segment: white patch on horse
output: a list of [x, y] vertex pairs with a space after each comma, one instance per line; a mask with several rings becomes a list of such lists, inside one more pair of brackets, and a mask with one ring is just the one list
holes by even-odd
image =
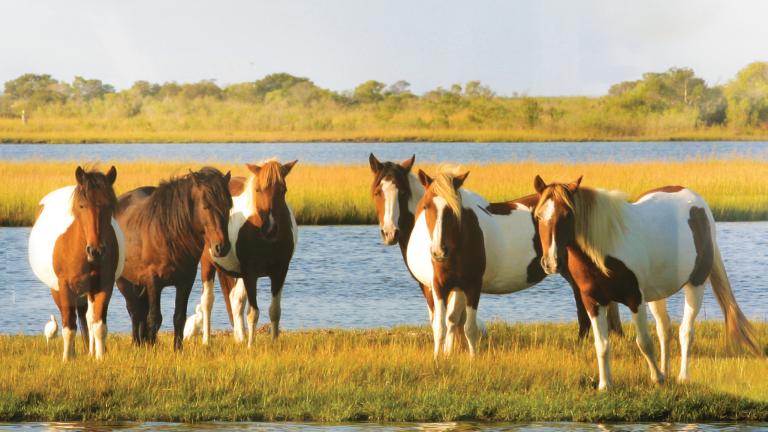
[[389, 180], [381, 180], [381, 189], [384, 195], [384, 213], [382, 229], [385, 233], [394, 233], [394, 231], [398, 229], [398, 222], [400, 214], [399, 201], [398, 197], [399, 192], [395, 183]]
[[51, 192], [42, 199], [39, 204], [43, 206], [43, 210], [36, 221], [30, 234], [28, 254], [30, 265], [36, 277], [52, 290], [58, 291], [58, 279], [53, 267], [53, 255], [56, 241], [70, 226], [74, 221], [74, 216], [71, 211], [73, 194], [76, 186], [67, 186]]
[[444, 213], [447, 206], [447, 201], [443, 198], [439, 196], [435, 196], [432, 201], [436, 207], [437, 218], [433, 229], [431, 245], [431, 251], [433, 255], [441, 256], [445, 255], [442, 249], [442, 229]]
[[423, 196], [425, 191], [423, 186], [418, 179], [413, 173], [409, 173], [408, 178], [409, 185], [411, 193], [410, 198], [408, 202], [408, 208], [409, 212], [415, 216], [416, 209]]
[[406, 255], [407, 265], [414, 276], [420, 283], [431, 288], [433, 285], [433, 267], [430, 253], [431, 241], [425, 215], [422, 210], [417, 216], [408, 244]]
[[227, 255], [223, 257], [217, 257], [209, 251], [211, 257], [216, 264], [225, 269], [231, 272], [240, 273], [241, 268], [236, 249], [237, 241], [240, 230], [254, 211], [252, 192], [252, 183], [255, 177], [251, 175], [245, 185], [245, 192], [233, 197], [233, 206], [231, 209], [228, 224], [228, 234], [230, 241], [231, 247]]
[[553, 262], [557, 263], [557, 248], [555, 234], [553, 231], [552, 236], [552, 238], [550, 246], [548, 251], [547, 251], [549, 259]]
[[542, 207], [541, 215], [542, 219], [546, 222], [550, 221], [554, 214], [555, 207], [554, 202], [552, 199], [548, 199]]

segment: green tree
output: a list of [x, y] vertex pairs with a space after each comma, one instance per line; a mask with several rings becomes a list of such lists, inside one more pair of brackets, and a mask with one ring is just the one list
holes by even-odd
[[738, 73], [735, 79], [726, 86], [725, 91], [728, 101], [727, 116], [730, 125], [738, 128], [758, 126], [768, 124], [768, 62], [757, 62], [749, 65]]
[[357, 103], [373, 103], [381, 101], [384, 98], [383, 91], [386, 86], [385, 84], [374, 80], [369, 80], [359, 85], [354, 89], [353, 98]]
[[72, 90], [72, 97], [79, 101], [89, 101], [96, 98], [101, 98], [106, 94], [115, 92], [114, 87], [108, 84], [103, 84], [101, 80], [95, 79], [85, 79], [79, 76], [76, 76], [71, 86]]
[[522, 106], [523, 117], [525, 122], [526, 127], [531, 128], [536, 127], [539, 123], [541, 114], [543, 110], [542, 109], [539, 103], [536, 99], [530, 97], [526, 97], [521, 100]]
[[54, 79], [49, 74], [24, 74], [16, 79], [6, 82], [4, 88], [4, 96], [12, 103], [16, 103], [24, 109], [32, 109], [44, 105], [54, 103], [62, 103], [66, 101], [70, 88], [66, 83], [62, 83]]

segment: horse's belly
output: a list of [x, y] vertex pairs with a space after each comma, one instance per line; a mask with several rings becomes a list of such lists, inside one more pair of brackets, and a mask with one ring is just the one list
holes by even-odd
[[53, 259], [55, 244], [59, 237], [65, 233], [75, 219], [71, 214], [71, 199], [75, 186], [68, 186], [49, 193], [40, 202], [43, 208], [30, 233], [28, 255], [31, 268], [38, 279], [51, 289], [58, 290], [58, 278], [53, 267]]

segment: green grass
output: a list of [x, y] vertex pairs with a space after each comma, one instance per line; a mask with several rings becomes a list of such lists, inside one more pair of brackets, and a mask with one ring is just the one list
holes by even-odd
[[[612, 361], [616, 389], [604, 394], [594, 389], [597, 372], [592, 342], [576, 340], [575, 324], [490, 324], [488, 337], [482, 340], [480, 354], [472, 361], [464, 351], [434, 362], [431, 355], [431, 332], [425, 327], [400, 327], [395, 329], [287, 331], [275, 342], [262, 332], [251, 349], [233, 343], [229, 334], [216, 334], [210, 347], [190, 342], [182, 353], [172, 352], [170, 335], [162, 334], [156, 348], [132, 348], [126, 335], [109, 335], [106, 360], [98, 362], [83, 356], [68, 364], [61, 363], [61, 339], [47, 347], [42, 336], [0, 336], [0, 363], [3, 369], [0, 385], [0, 421], [40, 420], [45, 421], [86, 420], [186, 421], [239, 420], [344, 422], [349, 421], [449, 421], [460, 420], [505, 421], [563, 420], [570, 421], [703, 421], [768, 420], [768, 362], [763, 358], [731, 356], [724, 348], [721, 323], [699, 322], [691, 365], [691, 383], [682, 385], [672, 382], [659, 386], [650, 383], [648, 370], [631, 338], [612, 338]], [[768, 341], [768, 324], [756, 325], [762, 343]], [[673, 373], [680, 366], [677, 344], [673, 342]]]
[[[677, 162], [600, 163], [579, 163], [575, 164], [520, 162], [464, 166], [472, 172], [464, 185], [493, 201], [511, 199], [533, 193], [533, 178], [540, 173], [546, 181], [571, 181], [583, 174], [585, 185], [624, 190], [634, 197], [646, 190], [669, 184], [685, 185], [701, 193], [710, 205], [717, 221], [745, 221], [768, 220], [768, 162], [739, 159]], [[300, 162], [287, 179], [289, 192], [287, 198], [300, 224], [370, 224], [376, 222], [375, 211], [370, 195], [371, 172], [367, 165], [311, 165]], [[74, 183], [75, 162], [22, 162], [0, 161], [0, 226], [29, 226], [33, 224], [38, 201], [49, 191]], [[177, 162], [143, 162], [116, 162], [118, 173], [116, 189], [119, 194], [142, 185], [156, 184], [160, 180], [174, 174], [183, 174], [200, 165]], [[231, 170], [234, 175], [249, 175], [244, 165], [228, 164], [213, 164], [223, 170]], [[417, 158], [417, 167], [433, 173], [436, 167], [419, 164]]]

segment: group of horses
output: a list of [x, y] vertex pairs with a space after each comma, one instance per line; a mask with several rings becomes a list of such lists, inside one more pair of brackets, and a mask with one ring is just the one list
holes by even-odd
[[[608, 331], [622, 332], [616, 303], [625, 304], [632, 312], [637, 344], [651, 371], [652, 380], [661, 383], [670, 372], [669, 338], [671, 326], [665, 299], [684, 288], [685, 308], [680, 330], [681, 364], [678, 380], [685, 381], [695, 319], [701, 307], [705, 284], [710, 283], [724, 314], [729, 340], [760, 354], [752, 329], [735, 300], [716, 241], [713, 214], [702, 197], [685, 187], [669, 186], [646, 192], [631, 203], [623, 193], [581, 186], [581, 178], [571, 183], [546, 183], [537, 175], [531, 195], [509, 201], [492, 203], [463, 187], [469, 173], [444, 166], [431, 176], [423, 171], [413, 174], [414, 156], [402, 162], [380, 162], [372, 153], [368, 159], [373, 176], [371, 192], [384, 244], [399, 245], [407, 268], [420, 287], [427, 305], [434, 342], [434, 356], [451, 353], [458, 341], [474, 356], [482, 333], [477, 314], [481, 293], [506, 294], [530, 288], [549, 275], [559, 272], [573, 289], [581, 338], [593, 331], [599, 370], [599, 390], [611, 387]], [[248, 166], [250, 177], [234, 177], [209, 167], [150, 186], [138, 188], [116, 198], [113, 187], [117, 174], [114, 166], [106, 173], [76, 168], [76, 185], [53, 191], [42, 199], [29, 244], [30, 263], [37, 277], [47, 285], [61, 313], [65, 361], [73, 357], [78, 318], [90, 353], [101, 359], [105, 350], [107, 308], [115, 281], [126, 300], [135, 344], [154, 343], [161, 323], [160, 294], [163, 287], [175, 285], [174, 348], [181, 349], [188, 300], [199, 263], [202, 268], [203, 344], [210, 342], [214, 279], [218, 275], [236, 341], [245, 341], [244, 326], [251, 346], [259, 313], [255, 292], [259, 276], [271, 278], [272, 301], [269, 310], [272, 337], [278, 337], [281, 293], [298, 237], [297, 223], [285, 199], [287, 189], [285, 179], [297, 161], [284, 164], [272, 160]], [[659, 366], [648, 330], [646, 307], [654, 315], [661, 351]], [[247, 325], [243, 319], [248, 301]]]

